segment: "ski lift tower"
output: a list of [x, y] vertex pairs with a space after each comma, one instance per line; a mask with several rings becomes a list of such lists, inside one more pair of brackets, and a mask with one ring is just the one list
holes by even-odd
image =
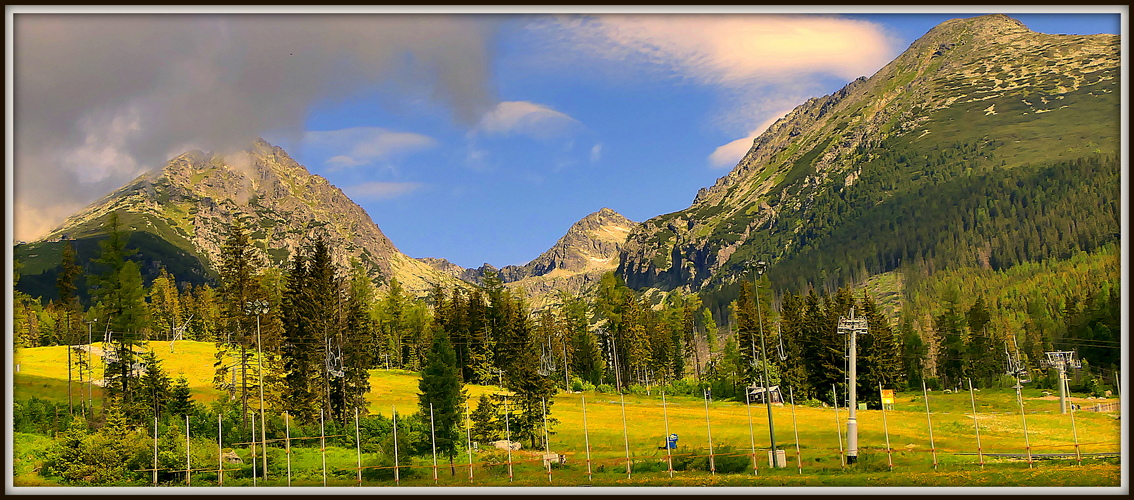
[[1066, 373], [1068, 368], [1081, 368], [1081, 360], [1075, 358], [1075, 353], [1072, 351], [1053, 351], [1049, 352], [1044, 352], [1047, 358], [1043, 363], [1044, 367], [1055, 368], [1059, 371], [1060, 410], [1061, 414], [1067, 414], [1067, 377]]
[[[750, 265], [756, 272], [756, 276], [754, 280], [754, 292], [756, 308], [758, 315], [758, 321], [760, 336], [761, 359], [763, 360], [763, 378], [765, 387], [770, 386], [770, 378], [768, 375], [768, 362], [764, 334], [762, 327], [762, 318], [759, 303], [759, 282], [760, 278], [767, 268], [766, 262], [761, 260]], [[765, 399], [767, 413], [769, 432], [771, 460], [773, 467], [779, 467], [782, 465], [779, 460], [779, 456], [776, 451], [777, 450], [774, 432], [774, 422], [771, 408], [772, 404], [771, 396]]]
[[849, 401], [848, 405], [849, 413], [847, 424], [847, 433], [848, 451], [846, 459], [849, 465], [857, 462], [857, 444], [856, 395], [857, 376], [856, 365], [856, 335], [860, 333], [864, 334], [868, 332], [867, 318], [855, 318], [852, 306], [849, 317], [840, 317], [837, 326], [838, 334], [850, 334], [849, 349], [849, 382], [848, 386]]

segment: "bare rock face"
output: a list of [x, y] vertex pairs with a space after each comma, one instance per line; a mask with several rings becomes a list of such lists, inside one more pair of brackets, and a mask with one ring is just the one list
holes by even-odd
[[[1051, 124], [1029, 129], [1030, 136], [1012, 137], [1015, 142], [996, 151], [1008, 167], [1045, 158], [1027, 156], [1042, 148], [1028, 145], [1064, 139], [1058, 125], [1070, 113], [1084, 113], [1082, 105], [1070, 103], [1073, 96], [1115, 100], [1119, 58], [1119, 37], [1112, 35], [1071, 36], [1034, 33], [1018, 21], [1002, 14], [946, 21], [931, 30], [873, 76], [858, 78], [833, 94], [807, 100], [759, 135], [733, 170], [699, 192], [688, 209], [652, 218], [639, 225], [627, 238], [617, 271], [631, 288], [685, 289], [693, 291], [727, 282], [739, 273], [754, 251], [745, 249], [762, 242], [762, 259], [775, 260], [801, 250], [791, 237], [807, 227], [819, 195], [836, 181], [840, 188], [853, 189], [863, 167], [886, 139], [902, 138], [925, 150], [947, 147], [958, 129], [987, 142], [1003, 139], [1004, 122], [990, 120], [1003, 105], [1024, 106], [1012, 111], [1019, 121]], [[1107, 151], [1118, 139], [1087, 132], [1068, 148]]]
[[538, 308], [552, 303], [561, 290], [573, 294], [583, 294], [606, 272], [612, 271], [618, 266], [618, 259], [627, 236], [638, 225], [610, 208], [603, 208], [578, 221], [548, 250], [535, 259], [522, 266], [508, 266], [498, 269], [487, 263], [476, 269], [464, 269], [444, 259], [420, 259], [434, 269], [469, 282], [482, 283], [486, 272], [495, 272], [507, 287], [524, 291], [532, 305]]
[[452, 284], [455, 279], [401, 253], [383, 233], [364, 210], [321, 176], [314, 175], [279, 148], [260, 139], [247, 150], [224, 156], [192, 151], [171, 159], [161, 171], [147, 173], [69, 218], [45, 240], [64, 233], [77, 237], [99, 233], [102, 218], [117, 209], [126, 221], [145, 221], [131, 229], [151, 232], [199, 257], [207, 266], [216, 269], [229, 227], [238, 220], [243, 223], [264, 263], [285, 268], [287, 259], [313, 235], [322, 235], [329, 239], [336, 265], [343, 271], [349, 268], [352, 259], [357, 259], [380, 284], [396, 277], [406, 289], [418, 294], [425, 294], [434, 283]]

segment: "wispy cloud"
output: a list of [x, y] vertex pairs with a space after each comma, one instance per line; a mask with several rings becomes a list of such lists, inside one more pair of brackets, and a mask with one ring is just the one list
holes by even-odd
[[866, 21], [818, 15], [601, 15], [603, 16], [542, 18], [530, 26], [534, 30], [547, 33], [577, 56], [596, 57], [616, 62], [626, 70], [635, 72], [648, 67], [709, 85], [742, 86], [759, 82], [784, 81], [804, 75], [826, 74], [848, 79], [873, 73], [892, 58], [896, 51], [893, 40], [879, 25]]
[[423, 184], [414, 182], [368, 182], [343, 188], [343, 191], [352, 199], [356, 201], [380, 201], [394, 198], [408, 194], [423, 187]]
[[348, 168], [373, 164], [380, 161], [387, 160], [410, 153], [431, 148], [437, 146], [437, 141], [431, 137], [415, 133], [393, 131], [377, 127], [358, 127], [331, 131], [310, 131], [305, 133], [303, 139], [303, 147], [310, 148], [332, 155], [325, 160], [325, 164], [332, 169]]
[[752, 148], [754, 140], [769, 127], [791, 110], [785, 110], [768, 119], [750, 131], [748, 135], [742, 138], [734, 140], [715, 149], [713, 153], [709, 156], [709, 164], [714, 168], [725, 168], [735, 166], [745, 155]]
[[513, 135], [517, 134], [540, 138], [546, 138], [564, 133], [577, 126], [581, 125], [578, 121], [566, 114], [553, 109], [548, 106], [526, 101], [506, 101], [500, 103], [482, 117], [477, 126], [475, 131], [488, 135]]
[[527, 27], [539, 39], [541, 63], [556, 67], [586, 67], [590, 73], [617, 80], [674, 79], [715, 89], [719, 100], [719, 109], [711, 112], [712, 125], [730, 134], [746, 136], [719, 147], [709, 157], [710, 164], [717, 167], [731, 166], [750, 148], [753, 139], [771, 123], [808, 98], [830, 91], [830, 82], [872, 75], [903, 49], [882, 24], [827, 15], [671, 15], [635, 15], [560, 16], [537, 19]]
[[603, 143], [597, 143], [591, 148], [590, 155], [590, 163], [598, 163], [601, 159], [602, 155]]

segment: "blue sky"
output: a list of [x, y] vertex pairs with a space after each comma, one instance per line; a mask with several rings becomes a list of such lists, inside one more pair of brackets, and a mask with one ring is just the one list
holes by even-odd
[[[32, 239], [84, 205], [186, 147], [220, 151], [258, 135], [283, 148], [313, 172], [327, 178], [362, 206], [400, 250], [413, 257], [444, 257], [461, 266], [524, 264], [551, 246], [574, 221], [607, 206], [636, 221], [687, 208], [698, 190], [728, 173], [761, 129], [807, 98], [831, 93], [857, 77], [871, 75], [937, 23], [969, 14], [858, 14], [813, 16], [473, 16], [400, 22], [379, 27], [308, 23], [287, 38], [273, 38], [280, 29], [269, 22], [248, 27], [209, 18], [191, 32], [215, 30], [212, 36], [164, 46], [163, 38], [177, 39], [177, 29], [128, 26], [91, 28], [90, 38], [130, 29], [176, 56], [108, 55], [93, 75], [66, 73], [28, 76], [54, 82], [73, 79], [109, 86], [100, 100], [84, 99], [89, 87], [30, 95], [24, 109], [55, 105], [62, 93], [71, 134], [38, 143], [37, 129], [49, 130], [55, 116], [32, 117], [17, 141], [29, 155], [16, 163], [16, 239]], [[1119, 15], [1013, 14], [1033, 30], [1048, 33], [1119, 33]], [[84, 51], [56, 38], [42, 42], [45, 64], [60, 65], [54, 54]], [[42, 200], [33, 193], [61, 183], [75, 195], [65, 200]], [[68, 27], [28, 22], [23, 33], [46, 36]], [[53, 173], [41, 179], [21, 180], [21, 165], [37, 165]], [[27, 53], [16, 52], [16, 61], [39, 61], [35, 36], [29, 36]], [[133, 78], [125, 90], [116, 79], [132, 71], [147, 78]], [[21, 105], [19, 88], [34, 88], [17, 77], [16, 107]]]

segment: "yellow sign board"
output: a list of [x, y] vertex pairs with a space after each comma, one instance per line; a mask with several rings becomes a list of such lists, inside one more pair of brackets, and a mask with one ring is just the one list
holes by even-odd
[[893, 390], [882, 390], [881, 394], [882, 404], [894, 405], [894, 397]]

